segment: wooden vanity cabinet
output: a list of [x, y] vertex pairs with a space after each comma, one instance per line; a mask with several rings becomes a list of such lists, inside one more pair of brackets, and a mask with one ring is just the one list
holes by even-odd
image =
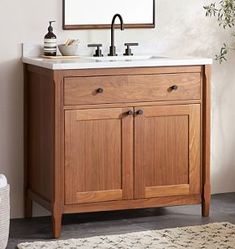
[[53, 232], [55, 239], [61, 235], [61, 214], [157, 207], [201, 203], [203, 216], [209, 216], [210, 196], [210, 66], [192, 66], [170, 67], [106, 69], [66, 70], [51, 70], [25, 64], [25, 217], [32, 217], [32, 201], [36, 201], [52, 213], [53, 221]]

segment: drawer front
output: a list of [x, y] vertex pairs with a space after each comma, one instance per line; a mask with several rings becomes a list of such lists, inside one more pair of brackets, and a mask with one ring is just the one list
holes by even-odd
[[136, 102], [155, 101], [184, 100], [199, 100], [201, 97], [201, 80], [200, 73], [186, 73], [184, 74], [149, 75], [113, 76], [83, 77], [69, 77], [64, 79], [64, 105], [71, 105], [100, 104], [111, 103]]

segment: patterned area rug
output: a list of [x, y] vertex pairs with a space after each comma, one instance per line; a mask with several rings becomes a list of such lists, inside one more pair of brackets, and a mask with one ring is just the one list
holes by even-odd
[[23, 243], [18, 245], [18, 249], [78, 249], [76, 248], [85, 249], [160, 249], [182, 249], [186, 248], [195, 249], [231, 249], [235, 248], [235, 225], [228, 223], [216, 223], [200, 226], [196, 226], [159, 230], [138, 232], [119, 235], [100, 236], [83, 239], [79, 239], [61, 240], [49, 242], [41, 242]]

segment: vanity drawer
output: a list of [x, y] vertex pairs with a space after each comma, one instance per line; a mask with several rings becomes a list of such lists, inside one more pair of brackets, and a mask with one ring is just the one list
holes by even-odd
[[199, 100], [201, 97], [201, 78], [200, 73], [183, 73], [179, 74], [149, 75], [134, 75], [112, 76], [81, 77], [69, 77], [64, 79], [64, 104], [68, 105], [99, 104], [110, 103], [135, 102], [156, 101], [183, 100]]

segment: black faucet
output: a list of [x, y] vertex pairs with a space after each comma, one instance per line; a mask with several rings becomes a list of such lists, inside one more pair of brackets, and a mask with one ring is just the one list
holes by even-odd
[[109, 56], [117, 56], [116, 52], [116, 48], [114, 44], [114, 33], [115, 25], [115, 21], [117, 17], [120, 19], [121, 26], [121, 30], [124, 30], [123, 19], [121, 15], [119, 14], [115, 14], [113, 17], [112, 21], [111, 30], [111, 42], [110, 51], [108, 55]]

